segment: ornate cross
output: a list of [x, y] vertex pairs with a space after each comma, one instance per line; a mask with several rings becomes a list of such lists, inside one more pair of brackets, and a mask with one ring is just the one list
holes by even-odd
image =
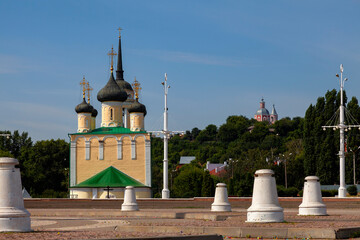
[[112, 73], [113, 71], [113, 57], [117, 55], [115, 51], [114, 53], [113, 46], [111, 50], [108, 54], [109, 57], [110, 55], [111, 61], [111, 68], [110, 69]]
[[87, 98], [89, 105], [90, 103], [90, 92], [94, 89], [91, 87], [90, 86], [89, 82], [87, 82], [86, 85], [86, 89], [88, 96], [88, 100]]
[[119, 38], [121, 38], [121, 30], [123, 30], [123, 29], [119, 27], [117, 30], [119, 31]]
[[82, 87], [83, 95], [83, 99], [85, 99], [86, 83], [87, 85], [86, 79], [85, 81], [85, 76], [83, 76], [83, 79], [80, 83], [80, 84]]
[[134, 82], [132, 85], [133, 88], [135, 92], [135, 97], [138, 102], [139, 96], [139, 92], [142, 88], [140, 87], [140, 83], [136, 80], [136, 76]]

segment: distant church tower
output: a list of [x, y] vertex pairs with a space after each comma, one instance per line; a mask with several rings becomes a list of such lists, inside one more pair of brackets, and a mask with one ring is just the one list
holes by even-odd
[[275, 106], [273, 103], [272, 113], [271, 111], [270, 119], [270, 123], [274, 124], [277, 120], [278, 122], [278, 115], [275, 108]]
[[263, 98], [262, 98], [260, 103], [260, 107], [257, 111], [254, 117], [257, 121], [263, 121], [268, 122], [272, 124], [273, 124], [278, 120], [278, 116], [276, 111], [275, 109], [275, 105], [273, 105], [272, 111], [270, 115], [269, 111], [265, 108], [265, 102]]
[[[83, 88], [83, 101], [75, 109], [78, 116], [78, 128], [76, 133], [69, 134], [71, 143], [70, 154], [70, 198], [123, 198], [125, 186], [134, 186], [137, 198], [151, 198], [151, 149], [150, 134], [145, 131], [144, 120], [146, 113], [146, 107], [139, 102], [139, 95], [140, 85], [138, 81], [134, 82], [135, 93], [130, 84], [124, 80], [123, 75], [121, 48], [121, 34], [119, 40], [119, 51], [117, 55], [112, 48], [108, 55], [111, 59], [110, 76], [106, 84], [97, 94], [97, 98], [101, 103], [101, 127], [96, 129], [96, 121], [97, 112], [90, 104], [90, 93], [92, 89], [85, 79], [80, 83]], [[113, 71], [113, 58], [118, 55], [116, 78], [115, 80]], [[85, 101], [86, 90], [88, 94], [88, 102]]]

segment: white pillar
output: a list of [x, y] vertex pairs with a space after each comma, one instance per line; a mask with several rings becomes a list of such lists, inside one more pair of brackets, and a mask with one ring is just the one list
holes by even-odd
[[145, 185], [151, 187], [151, 141], [149, 140], [145, 140], [145, 171], [146, 175], [145, 180]]
[[99, 141], [99, 160], [104, 160], [104, 141]]
[[129, 113], [127, 108], [124, 108], [124, 127], [126, 128], [130, 128], [130, 122]]
[[86, 160], [90, 160], [90, 141], [86, 140], [85, 141], [85, 158]]
[[131, 140], [131, 159], [134, 160], [136, 159], [136, 140], [134, 139], [135, 140]]
[[169, 135], [168, 128], [168, 116], [167, 99], [167, 95], [169, 86], [167, 84], [167, 76], [165, 72], [165, 78], [164, 87], [165, 99], [164, 118], [164, 127], [163, 131], [164, 137], [164, 151], [163, 170], [163, 182], [162, 199], [169, 199], [170, 197], [170, 192], [168, 188], [168, 139]]
[[98, 197], [98, 189], [96, 188], [92, 188], [92, 199], [97, 199]]
[[133, 186], [127, 186], [124, 193], [124, 202], [121, 207], [121, 211], [139, 211], [138, 206], [136, 201], [135, 190]]
[[326, 205], [323, 203], [322, 198], [320, 185], [319, 178], [315, 176], [309, 176], [305, 178], [305, 180], [303, 194], [303, 198], [302, 203], [299, 207], [299, 215], [327, 215], [326, 210]]
[[340, 105], [340, 122], [339, 126], [340, 130], [340, 149], [339, 153], [340, 163], [340, 186], [338, 190], [338, 197], [341, 198], [345, 198], [347, 193], [346, 189], [345, 176], [345, 158], [344, 139], [344, 128], [346, 128], [344, 120], [345, 120], [344, 114], [343, 93], [344, 80], [347, 80], [342, 78], [343, 68], [342, 64], [341, 63], [340, 70], [341, 70], [340, 87], [341, 100]]
[[269, 169], [262, 169], [255, 172], [255, 177], [253, 191], [252, 204], [247, 210], [247, 222], [283, 222], [284, 220], [283, 208], [279, 206], [276, 184], [273, 171]]
[[120, 139], [121, 140], [117, 140], [117, 159], [120, 160], [122, 159], [122, 140]]
[[226, 184], [222, 183], [218, 183], [216, 186], [214, 201], [212, 205], [211, 206], [211, 211], [227, 211], [227, 212], [231, 211], [231, 206], [228, 200], [228, 196]]
[[170, 191], [168, 188], [168, 139], [167, 132], [164, 136], [164, 152], [163, 169], [163, 186], [162, 195], [162, 199], [169, 199], [170, 197]]
[[71, 141], [70, 146], [71, 146], [70, 149], [70, 186], [75, 186], [76, 184], [76, 161], [77, 161], [76, 157], [76, 153], [77, 149], [76, 140], [75, 141]]
[[13, 158], [0, 158], [0, 232], [27, 232], [31, 231], [30, 214], [24, 207], [24, 203], [22, 195], [22, 187], [20, 173], [20, 169], [14, 166], [18, 164], [18, 160]]
[[340, 163], [340, 186], [338, 190], [338, 197], [341, 198], [345, 198], [346, 196], [347, 190], [346, 192], [345, 173], [345, 161], [344, 142], [344, 138], [345, 140], [344, 133], [344, 106], [341, 105], [340, 108], [340, 149], [339, 153]]

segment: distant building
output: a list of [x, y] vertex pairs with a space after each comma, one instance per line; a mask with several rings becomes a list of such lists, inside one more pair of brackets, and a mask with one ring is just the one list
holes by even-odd
[[180, 159], [179, 165], [181, 165], [190, 164], [191, 162], [191, 161], [195, 160], [195, 156], [181, 156]]
[[206, 169], [207, 170], [208, 170], [211, 176], [212, 175], [219, 176], [226, 173], [226, 168], [228, 165], [226, 161], [222, 164], [217, 164], [211, 163], [208, 161], [207, 160]]
[[183, 166], [191, 163], [191, 161], [195, 160], [195, 156], [181, 156], [180, 159], [180, 161], [176, 168], [177, 170], [181, 168]]
[[260, 103], [260, 107], [257, 111], [254, 117], [257, 121], [264, 122], [268, 122], [272, 124], [274, 124], [278, 119], [278, 115], [275, 109], [275, 105], [273, 105], [272, 111], [270, 115], [269, 111], [265, 108], [265, 102], [263, 98], [262, 98]]

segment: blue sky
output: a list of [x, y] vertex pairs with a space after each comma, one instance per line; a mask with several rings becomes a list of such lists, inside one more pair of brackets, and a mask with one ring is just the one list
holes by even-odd
[[[360, 80], [360, 16], [358, 12], [360, 5], [359, 1], [237, 1], [190, 0], [178, 1], [80, 1], [10, 1], [0, 0], [0, 109], [0, 129], [27, 131], [34, 140], [57, 138], [67, 139], [67, 133], [76, 132], [77, 119], [74, 107], [81, 102], [81, 92], [79, 83], [84, 75], [94, 89], [91, 103], [100, 111], [100, 105], [95, 95], [107, 82], [110, 74], [108, 53], [112, 45], [117, 49], [117, 28], [122, 27], [123, 62], [125, 79], [132, 84], [135, 76], [142, 85], [140, 101], [146, 105], [148, 113], [145, 124], [147, 130], [162, 130], [164, 97], [161, 83], [166, 72], [171, 86], [168, 97], [169, 113], [169, 129], [174, 130], [191, 130], [194, 126], [202, 129], [209, 124], [222, 125], [229, 115], [244, 115], [250, 119], [259, 107], [260, 98], [264, 97], [268, 110], [274, 103], [280, 117], [304, 116], [305, 110], [329, 89], [340, 88], [334, 73], [339, 72], [339, 64], [344, 64], [344, 75], [350, 79], [345, 85], [348, 95], [359, 98]], [[97, 125], [102, 120], [98, 114]]]

